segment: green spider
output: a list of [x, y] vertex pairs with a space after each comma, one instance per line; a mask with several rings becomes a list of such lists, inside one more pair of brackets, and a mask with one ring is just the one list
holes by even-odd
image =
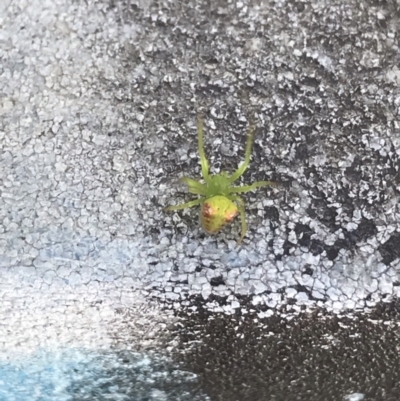
[[241, 235], [238, 241], [239, 245], [247, 232], [247, 225], [245, 215], [245, 203], [242, 198], [235, 194], [248, 192], [257, 188], [275, 184], [270, 181], [259, 181], [250, 185], [242, 186], [232, 186], [233, 183], [240, 178], [248, 167], [250, 162], [251, 152], [254, 136], [254, 126], [251, 126], [249, 130], [244, 161], [231, 176], [226, 171], [213, 175], [209, 175], [209, 165], [204, 151], [203, 128], [203, 120], [199, 116], [197, 125], [198, 131], [198, 143], [202, 174], [202, 177], [205, 183], [183, 176], [180, 180], [188, 185], [188, 191], [201, 197], [186, 203], [174, 206], [169, 206], [164, 209], [166, 211], [173, 211], [188, 208], [199, 205], [202, 205], [200, 217], [201, 224], [204, 230], [209, 234], [215, 234], [221, 230], [226, 224], [230, 222], [240, 213], [241, 219]]

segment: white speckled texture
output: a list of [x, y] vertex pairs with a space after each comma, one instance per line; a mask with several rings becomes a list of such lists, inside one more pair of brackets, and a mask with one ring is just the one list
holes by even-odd
[[[313, 196], [304, 175], [306, 167], [275, 165], [276, 174], [296, 180], [288, 191], [273, 190], [274, 201], [268, 198], [272, 192], [257, 193], [258, 203], [250, 200], [249, 215], [251, 230], [243, 246], [238, 249], [230, 238], [235, 239], [238, 227], [229, 227], [221, 235], [211, 238], [202, 238], [193, 219], [185, 220], [163, 213], [160, 206], [177, 197], [173, 184], [179, 175], [180, 166], [168, 171], [162, 168], [165, 156], [174, 156], [165, 144], [178, 133], [186, 136], [180, 142], [194, 150], [192, 165], [197, 163], [193, 112], [187, 120], [187, 126], [149, 126], [166, 100], [156, 96], [150, 97], [141, 91], [140, 77], [146, 77], [145, 86], [154, 85], [146, 52], [137, 61], [123, 49], [130, 46], [140, 51], [145, 42], [139, 21], [123, 22], [119, 10], [97, 2], [88, 5], [47, 1], [39, 3], [13, 1], [7, 9], [7, 19], [3, 19], [2, 50], [3, 67], [0, 79], [2, 98], [1, 169], [2, 173], [1, 214], [3, 222], [0, 242], [4, 300], [12, 296], [8, 292], [18, 281], [21, 291], [37, 289], [42, 294], [60, 293], [60, 297], [76, 297], [81, 288], [87, 287], [87, 303], [110, 296], [117, 299], [123, 296], [123, 306], [130, 307], [129, 290], [151, 289], [163, 299], [180, 302], [188, 296], [200, 294], [205, 300], [211, 295], [230, 296], [231, 304], [236, 302], [236, 295], [267, 295], [258, 299], [264, 302], [280, 291], [300, 304], [325, 306], [340, 310], [347, 307], [364, 307], [367, 295], [372, 301], [379, 301], [382, 293], [397, 296], [399, 287], [393, 287], [393, 282], [398, 280], [398, 258], [389, 266], [383, 265], [378, 249], [398, 227], [397, 209], [390, 199], [371, 217], [365, 208], [355, 206], [352, 215], [336, 214], [336, 232], [308, 213]], [[357, 250], [341, 249], [334, 260], [329, 260], [325, 251], [316, 253], [307, 249], [314, 238], [328, 247], [343, 238], [343, 229], [350, 233], [356, 230], [362, 217], [375, 221], [377, 233], [357, 243]], [[337, 180], [354, 157], [348, 162], [322, 178], [313, 185], [338, 213], [341, 206], [334, 184], [347, 185], [349, 198], [370, 187], [366, 181], [351, 184], [344, 176]], [[269, 122], [256, 140], [261, 143], [251, 169], [268, 172], [273, 161], [260, 159], [260, 150], [274, 147], [274, 152], [284, 158], [288, 150], [273, 142], [269, 145], [265, 135], [273, 137], [273, 121]], [[320, 151], [306, 160], [307, 164], [321, 170], [332, 168], [333, 157], [320, 141]], [[362, 141], [385, 155], [390, 151], [387, 140], [375, 130], [363, 135]], [[271, 220], [262, 217], [264, 207], [277, 208], [280, 220], [271, 234]], [[311, 238], [303, 246], [304, 231], [295, 232], [299, 224], [310, 229]], [[296, 291], [296, 286], [304, 286], [314, 299]], [[117, 104], [118, 85], [127, 99]], [[221, 285], [210, 286], [211, 277], [221, 277]], [[234, 144], [230, 135], [225, 135], [227, 150]], [[208, 128], [205, 139], [210, 143], [214, 135]], [[212, 160], [218, 153], [218, 144], [214, 142]], [[302, 272], [305, 267], [313, 271], [312, 278]], [[186, 234], [174, 233], [176, 223]], [[239, 162], [242, 152], [239, 148], [234, 163]], [[184, 173], [193, 173], [193, 169], [183, 167]], [[134, 63], [130, 68], [125, 65], [128, 60]], [[220, 87], [222, 78], [213, 84]], [[243, 135], [243, 128], [234, 130]], [[138, 111], [146, 108], [145, 116]]]
[[[104, 349], [132, 342], [132, 348], [150, 348], [160, 343], [163, 329], [174, 322], [173, 311], [202, 304], [212, 311], [230, 315], [254, 309], [260, 318], [270, 317], [289, 305], [293, 312], [321, 308], [338, 313], [369, 310], [400, 295], [400, 247], [398, 197], [399, 129], [397, 117], [400, 100], [396, 62], [398, 26], [386, 7], [357, 5], [350, 2], [217, 2], [210, 7], [204, 2], [99, 1], [13, 0], [0, 6], [0, 354], [7, 359], [11, 352], [32, 352], [40, 346]], [[245, 194], [249, 232], [242, 246], [235, 247], [240, 225], [236, 222], [214, 237], [205, 236], [198, 225], [198, 209], [166, 214], [162, 207], [188, 199], [177, 181], [181, 175], [200, 176], [196, 137], [196, 112], [204, 112], [206, 151], [215, 170], [234, 169], [243, 158], [245, 135], [249, 119], [256, 118], [257, 130], [251, 166], [241, 182], [273, 178], [283, 186]], [[371, 22], [382, 31], [369, 32]]]

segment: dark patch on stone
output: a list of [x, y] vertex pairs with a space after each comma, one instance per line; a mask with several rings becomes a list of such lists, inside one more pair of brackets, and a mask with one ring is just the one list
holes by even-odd
[[386, 242], [378, 247], [378, 251], [379, 251], [382, 257], [382, 262], [387, 265], [388, 265], [396, 259], [400, 257], [400, 233], [396, 232], [391, 235], [391, 237]]
[[343, 249], [347, 250], [351, 250], [355, 248], [358, 242], [363, 241], [375, 235], [377, 231], [375, 223], [371, 220], [367, 219], [363, 217], [360, 222], [356, 230], [349, 231], [344, 228], [342, 228], [344, 239], [339, 239], [335, 242], [333, 246], [324, 245], [324, 249], [326, 252], [328, 259], [332, 261], [336, 259], [340, 250]]
[[170, 280], [168, 281], [174, 285], [188, 285], [188, 281], [187, 279], [185, 280], [175, 280], [177, 281]]
[[324, 252], [325, 248], [325, 247], [324, 243], [318, 240], [311, 240], [309, 248], [310, 252], [315, 256], [316, 256]]
[[346, 168], [345, 173], [348, 179], [353, 182], [358, 183], [359, 183], [362, 178], [362, 174], [360, 170], [360, 165], [362, 165], [362, 162], [359, 157], [356, 156], [351, 166]]
[[267, 206], [265, 207], [264, 208], [264, 217], [267, 219], [275, 221], [279, 221], [279, 212], [277, 208], [273, 206]]
[[349, 233], [350, 234], [351, 233], [353, 238], [355, 242], [364, 241], [369, 238], [377, 234], [377, 229], [375, 224], [372, 220], [362, 217], [357, 229]]
[[211, 286], [214, 287], [221, 285], [225, 285], [225, 282], [222, 276], [219, 276], [211, 278], [210, 283]]
[[322, 215], [322, 217], [320, 217], [320, 221], [328, 227], [333, 229], [337, 227], [336, 219], [337, 215], [337, 211], [335, 208], [326, 206]]
[[314, 231], [307, 225], [299, 223], [297, 223], [294, 230], [298, 238], [298, 241], [299, 245], [304, 246], [308, 246], [312, 235], [314, 234]]
[[215, 302], [219, 305], [221, 306], [225, 306], [228, 304], [226, 296], [221, 296], [214, 294], [210, 294], [210, 295], [207, 300], [207, 302]]
[[313, 230], [307, 225], [297, 223], [294, 230], [298, 238], [298, 243], [300, 246], [307, 247], [314, 256], [321, 254], [324, 250], [324, 244], [319, 240], [310, 238], [314, 234], [315, 234]]
[[[282, 246], [284, 252], [282, 254], [286, 256], [290, 254], [290, 250], [296, 248], [296, 245], [287, 240], [285, 240]], [[277, 260], [281, 260], [281, 255], [277, 255]]]
[[299, 128], [299, 131], [301, 134], [306, 136], [306, 138], [309, 138], [311, 135], [313, 131], [313, 127], [309, 126], [303, 126]]
[[319, 300], [312, 295], [312, 291], [310, 289], [303, 285], [297, 284], [297, 285], [290, 287], [293, 288], [298, 292], [302, 292], [306, 294], [308, 294], [307, 295], [309, 299], [314, 301]]
[[336, 221], [337, 214], [337, 210], [333, 207], [328, 206], [328, 202], [325, 198], [325, 195], [316, 188], [312, 188], [311, 191], [314, 196], [311, 204], [307, 210], [308, 214], [312, 217], [317, 218], [320, 222], [326, 226], [332, 231], [336, 231], [338, 228], [338, 224]]
[[307, 275], [312, 276], [314, 272], [314, 270], [309, 266], [311, 265], [306, 265], [305, 264], [304, 269], [302, 273], [303, 275]]
[[307, 144], [303, 143], [301, 143], [296, 149], [296, 158], [300, 160], [307, 160], [309, 157], [308, 147]]
[[301, 2], [296, 2], [295, 5], [295, 9], [300, 13], [304, 11], [305, 9], [305, 4]]
[[332, 261], [336, 259], [341, 248], [341, 247], [337, 245], [337, 241], [338, 242], [337, 240], [333, 246], [325, 246], [325, 249], [327, 257], [330, 261]]
[[300, 83], [307, 86], [314, 87], [318, 87], [320, 83], [316, 78], [307, 76], [305, 76], [300, 79]]

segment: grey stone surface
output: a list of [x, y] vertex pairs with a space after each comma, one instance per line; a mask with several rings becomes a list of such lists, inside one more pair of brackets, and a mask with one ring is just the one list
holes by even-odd
[[[388, 304], [398, 310], [400, 247], [398, 198], [400, 141], [398, 117], [400, 93], [398, 1], [307, 1], [135, 1], [11, 0], [0, 4], [0, 357], [6, 362], [34, 355], [38, 349], [131, 350], [154, 350], [179, 360], [184, 331], [171, 330], [176, 325], [190, 328], [187, 316], [211, 313], [223, 322], [231, 316], [251, 316], [250, 324], [273, 324], [273, 319], [298, 319], [299, 313], [325, 312], [331, 316], [378, 313]], [[282, 183], [282, 188], [264, 189], [246, 195], [249, 232], [242, 246], [236, 248], [239, 226], [237, 221], [212, 238], [204, 235], [198, 225], [198, 209], [166, 214], [162, 207], [189, 198], [178, 185], [180, 175], [200, 176], [195, 127], [198, 110], [205, 114], [207, 154], [215, 170], [233, 170], [241, 160], [249, 119], [253, 115], [258, 125], [251, 166], [241, 182], [269, 179]], [[338, 379], [332, 400], [365, 395], [365, 399], [390, 399], [391, 392], [379, 380], [379, 366], [363, 365], [377, 380], [373, 390], [356, 374], [353, 387]], [[367, 350], [375, 340], [364, 324], [353, 323]], [[394, 356], [382, 344], [381, 361], [390, 376]], [[397, 313], [374, 320], [391, 322], [386, 329], [395, 337]], [[286, 399], [285, 386], [277, 387], [280, 393], [260, 394], [258, 399]], [[296, 400], [313, 400], [305, 387], [299, 387]], [[224, 395], [224, 382], [211, 393]], [[213, 375], [224, 378], [220, 365]], [[287, 346], [295, 352], [296, 339]], [[292, 378], [301, 384], [300, 372]], [[316, 386], [313, 397], [323, 394]], [[319, 327], [318, 319], [309, 324]], [[192, 371], [197, 370], [183, 358]]]

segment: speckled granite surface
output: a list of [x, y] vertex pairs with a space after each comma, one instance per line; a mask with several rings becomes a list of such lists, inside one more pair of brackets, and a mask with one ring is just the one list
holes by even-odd
[[[38, 400], [102, 399], [100, 364], [113, 365], [115, 385], [106, 387], [115, 399], [186, 399], [188, 393], [203, 400], [397, 400], [399, 392], [396, 344], [399, 336], [397, 299], [400, 288], [400, 244], [398, 199], [400, 140], [398, 116], [400, 102], [399, 35], [400, 4], [396, 1], [133, 1], [13, 0], [0, 3], [0, 353], [5, 380], [0, 381], [0, 394], [4, 400], [25, 400], [35, 380]], [[198, 225], [198, 210], [164, 214], [162, 207], [189, 198], [177, 181], [181, 175], [199, 176], [200, 168], [197, 152], [196, 115], [199, 110], [205, 114], [206, 150], [215, 171], [235, 169], [241, 160], [250, 115], [258, 121], [252, 163], [241, 182], [269, 179], [282, 183], [282, 188], [261, 190], [246, 195], [249, 232], [241, 247], [235, 247], [240, 224], [236, 222], [214, 237], [205, 236]], [[130, 351], [134, 367], [142, 360], [154, 360], [154, 370], [177, 371], [175, 384], [160, 385], [162, 373], [140, 394], [140, 372], [124, 368], [119, 355]], [[69, 350], [81, 356], [79, 369], [94, 371], [91, 390], [63, 371], [43, 387], [48, 365], [62, 366]], [[17, 369], [35, 379], [15, 379]]]

